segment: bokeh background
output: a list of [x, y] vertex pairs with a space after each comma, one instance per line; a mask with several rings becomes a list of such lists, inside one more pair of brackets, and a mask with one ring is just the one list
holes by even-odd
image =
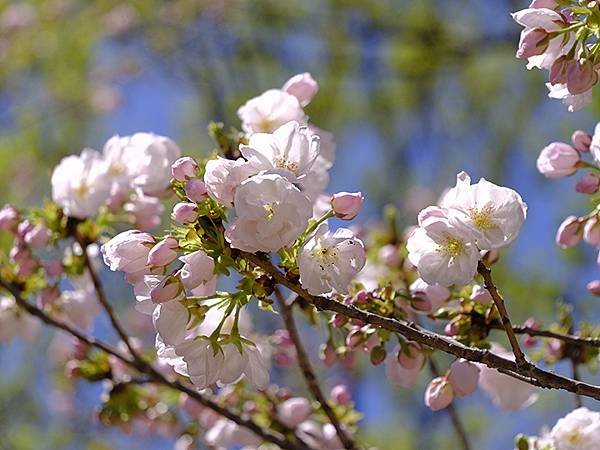
[[[362, 190], [368, 200], [360, 221], [378, 222], [384, 204], [396, 205], [403, 225], [415, 223], [417, 210], [433, 202], [460, 170], [518, 189], [529, 206], [529, 216], [518, 241], [502, 255], [497, 277], [516, 323], [533, 316], [550, 321], [559, 299], [573, 306], [576, 319], [598, 320], [597, 302], [585, 291], [585, 283], [599, 276], [593, 251], [582, 249], [563, 251], [554, 246], [554, 232], [564, 216], [588, 211], [588, 200], [574, 191], [575, 178], [547, 181], [534, 169], [538, 150], [553, 140], [567, 141], [575, 128], [591, 132], [600, 115], [600, 100], [582, 111], [569, 114], [560, 102], [547, 99], [543, 73], [525, 70], [525, 63], [514, 58], [520, 27], [511, 20], [509, 13], [527, 6], [528, 0], [138, 0], [40, 0], [36, 1], [0, 1], [0, 201], [38, 206], [48, 194], [51, 170], [62, 157], [88, 147], [99, 149], [111, 135], [150, 131], [172, 137], [189, 156], [205, 155], [213, 148], [206, 127], [211, 119], [238, 127], [236, 108], [249, 98], [282, 83], [296, 73], [310, 71], [322, 88], [307, 110], [313, 123], [334, 133], [339, 147], [329, 190]], [[100, 425], [94, 416], [102, 386], [77, 382], [75, 389], [67, 388], [46, 355], [59, 351], [52, 334], [46, 331], [36, 347], [17, 343], [0, 349], [0, 449], [169, 449], [175, 440], [159, 433], [126, 433]], [[448, 417], [443, 411], [434, 413], [423, 407], [422, 394], [429, 377], [425, 374], [418, 389], [406, 392], [390, 387], [381, 368], [360, 364], [350, 373], [333, 368], [320, 373], [326, 387], [343, 380], [352, 386], [358, 409], [363, 412], [362, 438], [382, 450], [425, 450], [458, 448]], [[574, 398], [564, 393], [542, 392], [539, 401], [525, 412], [501, 413], [481, 394], [456, 402], [475, 449], [503, 450], [512, 448], [513, 436], [520, 432], [533, 434], [574, 407]], [[102, 274], [111, 283], [111, 300], [124, 312], [131, 308], [131, 293], [117, 274]], [[103, 318], [95, 325], [98, 334], [114, 341]], [[582, 377], [594, 383], [600, 379], [585, 370]], [[304, 384], [292, 377], [285, 382], [302, 389]], [[439, 354], [438, 364], [445, 368], [449, 360]], [[129, 325], [138, 331], [145, 326], [132, 320]], [[288, 377], [276, 370], [274, 378]]]

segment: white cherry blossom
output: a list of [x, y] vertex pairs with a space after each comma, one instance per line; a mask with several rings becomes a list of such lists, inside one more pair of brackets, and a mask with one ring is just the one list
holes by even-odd
[[235, 192], [239, 185], [245, 180], [257, 172], [243, 158], [239, 158], [235, 161], [219, 157], [216, 158], [207, 162], [205, 171], [204, 180], [208, 195], [216, 201], [227, 207], [233, 206]]
[[98, 213], [101, 206], [105, 204], [109, 196], [112, 181], [107, 177], [101, 156], [97, 151], [90, 149], [84, 149], [80, 156], [74, 155], [62, 159], [58, 166], [54, 169], [51, 180], [52, 188], [52, 198], [63, 210], [66, 215], [82, 219], [94, 216]]
[[419, 227], [413, 231], [407, 242], [408, 256], [409, 261], [416, 267], [420, 277], [428, 284], [437, 284], [444, 286], [468, 284], [473, 278], [476, 271], [479, 258], [479, 251], [473, 243], [473, 232], [465, 225], [458, 221], [450, 211], [436, 207], [428, 207], [419, 214]]
[[[479, 388], [485, 392], [496, 406], [504, 410], [513, 411], [528, 407], [537, 400], [536, 388], [530, 384], [501, 373], [495, 369], [490, 368], [483, 364], [478, 364], [480, 369], [479, 382]], [[491, 346], [491, 351], [499, 356], [507, 359], [514, 360], [514, 355], [510, 352], [506, 351], [500, 344], [493, 342]]]
[[184, 264], [180, 271], [180, 278], [185, 288], [189, 290], [195, 289], [199, 286], [207, 283], [213, 279], [213, 273], [215, 265], [214, 260], [201, 250], [196, 251], [180, 257], [179, 260], [184, 263]]
[[456, 217], [473, 229], [476, 235], [477, 246], [481, 249], [492, 249], [504, 247], [514, 240], [525, 220], [527, 207], [517, 192], [509, 188], [498, 186], [482, 178], [478, 183], [472, 185], [469, 175], [464, 172], [457, 174], [457, 182], [455, 187], [451, 189], [445, 194], [440, 203], [441, 207], [458, 211], [462, 213]]
[[274, 252], [293, 243], [300, 234], [308, 226], [308, 220], [312, 215], [312, 205], [308, 198], [293, 184], [278, 174], [261, 174], [250, 178], [242, 183], [235, 192], [235, 206], [237, 217], [230, 225], [226, 232], [226, 238], [233, 247], [250, 252], [262, 251], [267, 252]]
[[293, 182], [302, 179], [309, 173], [319, 154], [319, 140], [309, 132], [308, 128], [295, 121], [291, 121], [278, 128], [272, 133], [256, 133], [250, 136], [248, 144], [240, 146], [240, 151], [257, 173], [263, 170], [275, 171], [288, 178]]
[[334, 233], [326, 232], [314, 235], [303, 245], [298, 254], [298, 263], [301, 284], [310, 293], [314, 295], [328, 294], [333, 291], [344, 294], [348, 292], [348, 286], [354, 277], [361, 271], [365, 264], [366, 258], [364, 246], [361, 240], [356, 238], [351, 230], [344, 228], [339, 228]]
[[138, 272], [147, 268], [148, 255], [155, 242], [154, 238], [150, 234], [135, 230], [128, 230], [117, 235], [100, 247], [105, 264], [113, 271], [122, 271], [128, 273]]
[[39, 321], [28, 313], [18, 308], [14, 299], [0, 296], [0, 344], [8, 344], [16, 337], [21, 337], [29, 342], [33, 342], [38, 336], [40, 326]]
[[550, 432], [549, 436], [557, 450], [596, 450], [600, 442], [600, 413], [588, 409], [584, 407], [581, 407], [576, 409], [557, 421], [557, 422]]
[[271, 89], [258, 96], [249, 100], [237, 110], [238, 116], [242, 122], [242, 128], [247, 134], [260, 133], [271, 133], [284, 124], [291, 121], [297, 121], [305, 125], [307, 118], [297, 97], [278, 89]]

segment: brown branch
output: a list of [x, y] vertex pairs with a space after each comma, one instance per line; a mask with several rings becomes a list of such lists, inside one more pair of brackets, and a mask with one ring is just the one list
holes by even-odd
[[[580, 380], [580, 377], [578, 367], [578, 362], [573, 358], [571, 358], [571, 360], [573, 379], [578, 380]], [[580, 395], [576, 394], [575, 395], [575, 402], [576, 408], [579, 408], [583, 406], [582, 400]]]
[[499, 356], [487, 350], [466, 346], [446, 336], [435, 333], [409, 322], [388, 318], [359, 309], [352, 305], [346, 305], [328, 298], [311, 295], [295, 282], [289, 279], [269, 261], [257, 255], [246, 252], [239, 252], [243, 257], [272, 276], [275, 281], [294, 292], [319, 309], [335, 312], [350, 318], [357, 319], [374, 326], [398, 333], [415, 342], [473, 362], [478, 362], [512, 377], [543, 388], [554, 389], [559, 389], [600, 400], [600, 387], [559, 375], [553, 372], [547, 371], [527, 362], [526, 367], [518, 366], [514, 361]]
[[[521, 325], [513, 325], [513, 330], [515, 334], [525, 334], [534, 337], [542, 337], [555, 339], [578, 346], [600, 347], [600, 338], [586, 337], [570, 334], [566, 334], [558, 333], [543, 329], [536, 329]], [[495, 323], [491, 323], [489, 327], [497, 329], [504, 330], [503, 325], [499, 322]]]
[[99, 349], [117, 358], [126, 364], [147, 375], [156, 382], [184, 393], [206, 407], [214, 411], [241, 426], [250, 430], [263, 439], [287, 450], [312, 450], [308, 446], [302, 443], [292, 441], [281, 434], [262, 427], [251, 419], [217, 403], [194, 389], [187, 386], [176, 380], [170, 380], [142, 359], [132, 358], [103, 342], [85, 334], [70, 326], [49, 316], [40, 309], [23, 299], [19, 287], [0, 278], [0, 285], [13, 295], [17, 304], [26, 311], [48, 325], [66, 332], [86, 344]]
[[525, 357], [525, 356], [520, 347], [512, 326], [511, 322], [502, 297], [494, 284], [491, 274], [491, 270], [485, 266], [483, 262], [479, 261], [477, 269], [479, 273], [484, 279], [484, 285], [490, 294], [497, 308], [501, 318], [502, 324], [505, 330], [513, 352], [514, 353], [517, 366], [525, 369], [529, 364]]
[[137, 353], [130, 340], [128, 335], [116, 317], [114, 310], [108, 301], [101, 283], [94, 269], [90, 259], [87, 253], [87, 246], [80, 242], [82, 249], [84, 264], [88, 271], [97, 295], [98, 300], [104, 310], [108, 316], [112, 326], [131, 354], [135, 360], [140, 360], [141, 358]]
[[276, 285], [274, 293], [279, 303], [283, 320], [286, 328], [295, 347], [299, 366], [309, 389], [313, 396], [318, 402], [334, 427], [339, 438], [345, 449], [356, 450], [357, 448], [351, 437], [347, 434], [335, 413], [328, 403], [321, 389], [313, 369], [310, 363], [309, 358], [303, 346], [294, 320], [292, 307], [288, 305], [280, 289]]
[[[456, 434], [459, 439], [461, 446], [463, 450], [471, 450], [466, 431], [463, 425], [456, 407], [452, 402], [445, 408], [451, 420], [454, 429]], [[440, 372], [436, 364], [431, 355], [430, 354], [428, 360], [430, 371], [434, 377], [440, 377]]]

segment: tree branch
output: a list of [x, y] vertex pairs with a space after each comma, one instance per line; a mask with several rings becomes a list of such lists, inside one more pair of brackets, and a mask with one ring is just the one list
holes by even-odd
[[114, 310], [108, 301], [101, 283], [94, 269], [90, 259], [87, 253], [87, 246], [81, 242], [84, 264], [88, 271], [97, 295], [98, 300], [104, 310], [108, 316], [112, 326], [120, 338], [125, 344], [127, 348], [135, 360], [141, 360], [141, 357], [137, 353], [130, 340], [128, 335], [116, 317]]
[[189, 387], [176, 380], [170, 380], [142, 359], [132, 358], [122, 353], [116, 349], [92, 337], [88, 336], [66, 324], [51, 317], [22, 298], [19, 287], [0, 278], [0, 285], [13, 295], [17, 304], [26, 311], [48, 325], [66, 332], [88, 345], [99, 349], [117, 358], [126, 364], [147, 375], [156, 382], [184, 393], [206, 407], [214, 411], [241, 426], [250, 430], [263, 439], [287, 450], [311, 450], [311, 448], [300, 442], [293, 442], [281, 434], [262, 427], [251, 419], [219, 404]]
[[[600, 347], [600, 338], [584, 337], [571, 334], [565, 334], [553, 332], [549, 330], [537, 329], [521, 325], [513, 325], [513, 330], [515, 334], [525, 334], [534, 337], [542, 337], [555, 339], [578, 346]], [[490, 324], [491, 328], [504, 330], [504, 326], [500, 322]]]
[[524, 368], [519, 366], [513, 361], [499, 356], [487, 350], [466, 346], [448, 337], [430, 331], [410, 322], [388, 318], [361, 310], [352, 305], [345, 305], [329, 298], [311, 295], [299, 285], [288, 278], [269, 261], [257, 255], [246, 252], [239, 252], [242, 256], [272, 276], [275, 281], [294, 292], [319, 309], [335, 312], [350, 318], [357, 319], [374, 326], [398, 333], [418, 343], [473, 362], [478, 362], [512, 377], [542, 388], [559, 389], [600, 400], [600, 387], [568, 378], [552, 372], [544, 370], [530, 363]]
[[490, 269], [485, 266], [484, 262], [479, 261], [477, 269], [479, 273], [484, 279], [484, 284], [491, 296], [499, 312], [501, 319], [503, 325], [510, 343], [513, 352], [515, 356], [517, 366], [521, 367], [525, 369], [529, 364], [525, 357], [525, 356], [520, 347], [515, 334], [502, 297], [499, 293], [493, 282]]
[[334, 427], [339, 438], [345, 449], [356, 450], [357, 448], [351, 437], [347, 434], [336, 415], [328, 403], [321, 389], [315, 374], [310, 363], [309, 358], [303, 346], [297, 330], [293, 315], [292, 307], [288, 305], [280, 289], [276, 285], [275, 290], [275, 295], [279, 303], [283, 319], [285, 326], [296, 349], [298, 364], [309, 389], [314, 397], [318, 402]]

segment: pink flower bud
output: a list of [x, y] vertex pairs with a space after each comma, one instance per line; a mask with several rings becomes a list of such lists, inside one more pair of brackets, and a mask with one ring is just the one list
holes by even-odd
[[190, 203], [180, 202], [175, 205], [173, 209], [172, 216], [173, 219], [183, 224], [190, 223], [194, 222], [198, 216], [197, 208], [194, 203]]
[[177, 256], [178, 243], [177, 240], [169, 236], [155, 245], [148, 254], [148, 259], [147, 261], [148, 265], [161, 267], [170, 264]]
[[447, 323], [444, 329], [445, 334], [449, 336], [454, 336], [458, 335], [459, 329], [458, 330], [458, 325], [454, 322], [450, 322], [448, 323]]
[[327, 344], [322, 344], [320, 350], [320, 358], [327, 367], [331, 367], [337, 360], [336, 352], [331, 342], [327, 342]]
[[577, 171], [577, 165], [580, 160], [580, 155], [574, 148], [567, 144], [559, 142], [553, 142], [542, 150], [537, 160], [537, 167], [540, 173], [549, 178], [559, 178], [571, 175]]
[[600, 296], [600, 280], [594, 280], [590, 282], [589, 282], [586, 287], [590, 293], [596, 296]]
[[332, 326], [335, 328], [340, 328], [344, 326], [348, 321], [347, 317], [343, 315], [339, 314], [334, 314], [332, 318]]
[[526, 29], [521, 32], [518, 50], [516, 53], [516, 57], [520, 59], [527, 59], [533, 56], [540, 55], [548, 48], [549, 40], [549, 35], [547, 31], [539, 27]]
[[555, 0], [532, 0], [531, 5], [530, 3], [529, 8], [538, 9], [542, 8], [549, 9], [555, 9], [558, 5], [557, 1]]
[[296, 97], [302, 106], [306, 106], [312, 99], [317, 92], [319, 88], [318, 84], [309, 73], [302, 73], [296, 75], [291, 78], [283, 85], [282, 90], [287, 93]]
[[433, 379], [426, 388], [424, 401], [426, 406], [435, 411], [445, 408], [452, 402], [454, 395], [452, 387], [445, 377], [439, 377]]
[[171, 167], [171, 172], [174, 178], [178, 181], [184, 181], [188, 178], [192, 178], [196, 176], [197, 164], [192, 157], [181, 157], [174, 162]]
[[60, 297], [60, 291], [55, 287], [46, 287], [41, 290], [37, 298], [37, 305], [39, 308], [43, 308], [51, 304]]
[[389, 244], [380, 248], [378, 255], [380, 260], [385, 264], [389, 266], [393, 266], [397, 265], [400, 261], [400, 257], [398, 252], [398, 248], [395, 245]]
[[600, 186], [600, 178], [595, 174], [591, 173], [587, 173], [584, 177], [577, 182], [575, 188], [577, 193], [589, 194], [593, 194], [597, 192]]
[[33, 225], [29, 220], [25, 220], [21, 222], [20, 222], [17, 227], [17, 235], [20, 239], [24, 239], [25, 235], [30, 231], [33, 229]]
[[424, 356], [419, 347], [416, 344], [410, 343], [407, 346], [400, 350], [398, 357], [398, 361], [400, 365], [407, 370], [411, 370], [422, 367], [424, 360]]
[[53, 260], [44, 261], [42, 264], [45, 272], [48, 277], [53, 277], [61, 275], [63, 272], [63, 266], [60, 260], [56, 259], [51, 259]]
[[600, 246], [600, 221], [598, 220], [598, 216], [596, 216], [586, 221], [583, 231], [583, 237], [584, 241], [590, 245], [597, 247]]
[[10, 231], [14, 231], [19, 221], [19, 216], [18, 212], [12, 205], [6, 204], [0, 211], [0, 230]]
[[592, 140], [592, 136], [581, 130], [577, 130], [573, 132], [571, 139], [575, 149], [581, 152], [589, 152]]
[[580, 218], [573, 216], [568, 216], [561, 224], [558, 229], [556, 236], [556, 243], [562, 248], [572, 247], [578, 244], [582, 237], [583, 227]]
[[477, 284], [473, 286], [471, 294], [470, 299], [483, 305], [488, 304], [492, 299], [491, 295], [487, 289], [481, 285]]
[[187, 198], [191, 201], [196, 203], [200, 203], [208, 197], [206, 185], [203, 180], [197, 179], [192, 179], [187, 182], [185, 186], [185, 191]]
[[364, 305], [368, 303], [371, 297], [369, 293], [370, 292], [364, 291], [366, 290], [361, 290], [353, 297], [351, 303], [355, 304], [356, 305]]
[[351, 400], [351, 395], [346, 385], [341, 384], [333, 387], [330, 393], [331, 398], [339, 405], [343, 405], [349, 403]]
[[293, 397], [280, 404], [277, 408], [277, 415], [279, 420], [285, 425], [291, 428], [295, 428], [300, 423], [306, 420], [310, 416], [312, 409], [310, 402], [306, 399], [301, 397]]
[[415, 310], [429, 313], [437, 311], [449, 298], [451, 294], [450, 290], [446, 287], [436, 284], [429, 284], [420, 278], [419, 278], [410, 285], [409, 289], [412, 296], [411, 305]]
[[43, 247], [47, 245], [51, 237], [51, 231], [45, 226], [41, 224], [35, 226], [25, 234], [24, 239], [25, 242], [32, 247]]
[[153, 303], [158, 304], [173, 300], [179, 296], [183, 292], [183, 287], [181, 283], [177, 277], [172, 275], [167, 277], [166, 277], [157, 285], [150, 291], [150, 297]]
[[567, 81], [567, 73], [569, 66], [577, 63], [571, 59], [567, 58], [565, 54], [555, 60], [550, 69], [549, 81], [552, 85], [561, 84], [565, 84]]
[[598, 75], [591, 61], [586, 59], [582, 61], [578, 61], [574, 64], [569, 64], [567, 71], [567, 88], [570, 94], [575, 95], [581, 94], [591, 89], [598, 81]]
[[371, 364], [375, 365], [376, 366], [384, 362], [386, 358], [387, 354], [386, 349], [382, 346], [376, 346], [371, 350], [370, 359]]
[[464, 359], [458, 359], [451, 364], [448, 376], [448, 381], [452, 387], [453, 391], [457, 397], [463, 397], [469, 395], [474, 392], [477, 388], [479, 377], [479, 370], [478, 366]]
[[332, 196], [331, 205], [336, 216], [344, 220], [352, 220], [360, 211], [363, 199], [361, 192], [354, 193], [340, 192]]
[[346, 336], [346, 345], [351, 349], [355, 349], [361, 346], [364, 340], [364, 336], [361, 330], [360, 329], [356, 329], [352, 331]]

